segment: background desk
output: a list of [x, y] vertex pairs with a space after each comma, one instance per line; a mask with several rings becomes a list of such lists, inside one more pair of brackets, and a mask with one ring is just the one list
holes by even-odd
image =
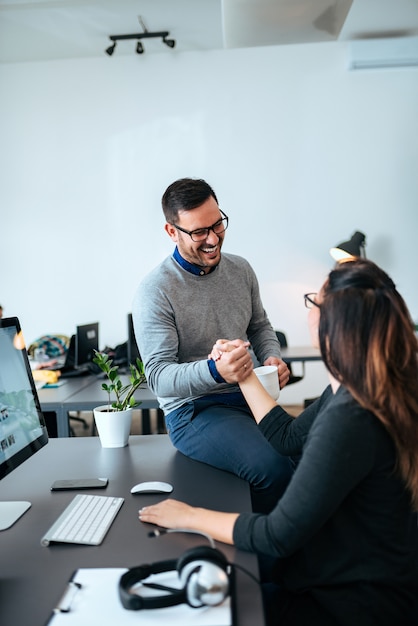
[[[102, 377], [99, 378], [93, 375], [65, 379], [61, 387], [53, 388], [41, 388], [38, 393], [41, 405], [42, 411], [54, 411], [57, 416], [57, 437], [69, 437], [70, 433], [69, 428], [69, 420], [68, 413], [71, 411], [91, 411], [98, 406], [108, 403], [108, 395], [102, 388], [102, 384], [107, 381]], [[135, 399], [142, 404], [137, 408], [142, 410], [153, 409], [158, 409], [158, 402], [156, 396], [145, 386], [135, 392]]]
[[[320, 350], [311, 346], [290, 346], [281, 349], [282, 357], [285, 362], [291, 367], [291, 364], [300, 362], [298, 374], [301, 378], [295, 386], [300, 388], [301, 385], [305, 385], [305, 382], [301, 382], [301, 380], [305, 379], [305, 362], [321, 362], [322, 360]], [[311, 393], [308, 399], [305, 395], [296, 399], [293, 393], [293, 402], [297, 406], [307, 406], [320, 394], [315, 390], [315, 395]], [[285, 397], [289, 398], [288, 386], [281, 397], [281, 401], [286, 402], [282, 399]], [[295, 385], [290, 385], [291, 390]], [[290, 397], [292, 397], [292, 390], [290, 393]], [[324, 387], [329, 383], [325, 382]], [[306, 390], [306, 386], [302, 388]], [[292, 373], [295, 374], [294, 370]]]
[[320, 350], [311, 346], [296, 346], [283, 348], [281, 350], [283, 360], [287, 363], [298, 362], [318, 361], [322, 360]]
[[[57, 437], [70, 437], [68, 412], [73, 411], [91, 411], [96, 407], [107, 403], [107, 393], [101, 388], [105, 378], [92, 375], [64, 379], [62, 386], [55, 388], [41, 388], [38, 393], [42, 410], [56, 413], [57, 423]], [[310, 346], [297, 346], [282, 348], [282, 359], [288, 363], [297, 362], [322, 361], [321, 355], [319, 350]], [[149, 409], [159, 409], [157, 398], [145, 385], [135, 393], [135, 398], [141, 403], [138, 408], [144, 411], [143, 418], [143, 433], [150, 433]], [[164, 429], [164, 421], [161, 411], [159, 417], [159, 428]]]
[[[107, 381], [103, 378], [98, 378], [94, 377], [88, 386], [82, 387], [75, 393], [70, 396], [63, 401], [63, 408], [65, 412], [72, 411], [83, 411], [92, 410], [96, 407], [107, 403], [108, 399], [108, 394], [102, 388], [102, 384]], [[140, 402], [139, 409], [156, 409], [159, 405], [156, 397], [145, 384], [135, 392], [135, 399]], [[121, 381], [124, 382], [123, 376]]]
[[[205, 538], [189, 534], [170, 534], [157, 538], [149, 538], [148, 534], [153, 526], [139, 522], [136, 511], [142, 506], [162, 500], [162, 495], [130, 495], [130, 487], [143, 480], [166, 480], [174, 485], [173, 497], [195, 505], [232, 512], [251, 510], [249, 489], [247, 483], [233, 475], [188, 459], [174, 449], [166, 435], [132, 436], [128, 447], [117, 449], [102, 449], [98, 437], [51, 439], [45, 447], [0, 482], [0, 499], [5, 500], [28, 500], [32, 502], [32, 508], [10, 528], [0, 533], [0, 591], [1, 623], [7, 626], [44, 626], [53, 608], [59, 600], [73, 571], [83, 567], [129, 567], [170, 558], [177, 558], [188, 549], [200, 545], [207, 545]], [[50, 486], [54, 479], [84, 477], [106, 476], [110, 479], [107, 489], [90, 492], [124, 497], [125, 501], [101, 546], [54, 545], [44, 548], [40, 543], [41, 537], [57, 518], [77, 492], [50, 492]], [[259, 587], [250, 577], [237, 570], [237, 602], [238, 626], [261, 626], [264, 622]], [[258, 573], [256, 556], [219, 543], [217, 547], [224, 553], [230, 562], [235, 561], [257, 577]]]
[[42, 411], [47, 412], [53, 412], [56, 414], [57, 426], [57, 437], [69, 437], [69, 431], [68, 415], [64, 412], [63, 402], [68, 399], [82, 389], [92, 384], [96, 377], [89, 375], [65, 379], [59, 387], [44, 387], [38, 390], [38, 395], [40, 402]]

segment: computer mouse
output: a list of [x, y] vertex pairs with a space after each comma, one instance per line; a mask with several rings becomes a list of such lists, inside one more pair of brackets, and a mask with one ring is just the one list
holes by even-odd
[[133, 494], [156, 493], [169, 493], [173, 491], [173, 486], [169, 483], [158, 481], [146, 481], [138, 484], [132, 487], [131, 492]]

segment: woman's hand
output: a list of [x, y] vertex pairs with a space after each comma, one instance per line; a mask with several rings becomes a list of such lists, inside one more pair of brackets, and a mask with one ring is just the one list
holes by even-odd
[[214, 539], [229, 544], [233, 544], [233, 529], [239, 513], [224, 513], [191, 506], [179, 501], [171, 499], [167, 499], [157, 504], [144, 507], [139, 510], [139, 518], [141, 522], [151, 523], [164, 528], [173, 529], [186, 529], [204, 533], [210, 536]]
[[179, 528], [191, 528], [193, 513], [193, 507], [179, 501], [172, 499], [167, 499], [157, 504], [144, 507], [139, 510], [139, 517], [140, 521], [154, 524], [164, 528], [174, 529]]

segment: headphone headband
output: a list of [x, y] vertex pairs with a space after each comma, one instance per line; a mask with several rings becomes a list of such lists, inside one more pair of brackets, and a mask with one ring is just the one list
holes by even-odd
[[[207, 593], [212, 594], [211, 586], [220, 582], [223, 600], [227, 597], [229, 590], [227, 570], [228, 562], [222, 553], [213, 548], [199, 547], [188, 551], [177, 560], [172, 559], [149, 564], [144, 564], [130, 569], [121, 576], [119, 583], [119, 597], [124, 608], [130, 610], [153, 609], [169, 607], [184, 603], [196, 607], [206, 605], [207, 601], [201, 599], [201, 594]], [[149, 596], [141, 596], [131, 592], [132, 587], [152, 575], [167, 572], [177, 570], [181, 580], [184, 585], [181, 589], [172, 589], [167, 595]], [[210, 563], [215, 569], [215, 573], [211, 572], [210, 589], [205, 589], [205, 584], [196, 587], [196, 577], [201, 569], [207, 568]]]
[[167, 560], [152, 564], [146, 564], [129, 569], [121, 578], [119, 584], [119, 593], [122, 604], [125, 609], [132, 610], [163, 608], [173, 606], [186, 601], [186, 595], [184, 589], [179, 589], [178, 592], [174, 592], [163, 596], [145, 597], [131, 593], [130, 589], [136, 584], [147, 578], [151, 575], [170, 571], [176, 568], [177, 560]]

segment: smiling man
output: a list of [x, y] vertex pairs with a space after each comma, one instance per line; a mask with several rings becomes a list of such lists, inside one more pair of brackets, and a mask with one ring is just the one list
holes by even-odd
[[[288, 368], [281, 358], [280, 346], [262, 305], [256, 276], [248, 262], [240, 256], [221, 253], [229, 218], [219, 207], [215, 192], [204, 180], [185, 178], [172, 183], [163, 194], [162, 205], [166, 221], [165, 230], [176, 246], [173, 255], [167, 258], [146, 277], [138, 288], [132, 310], [136, 338], [150, 389], [155, 393], [164, 412], [167, 430], [174, 446], [186, 456], [236, 474], [251, 484], [254, 511], [268, 512], [286, 488], [291, 472], [289, 461], [277, 453], [261, 434], [237, 383], [243, 369], [250, 373], [253, 367], [252, 351], [259, 364], [277, 365], [281, 388], [287, 383], [289, 376]], [[251, 348], [242, 359], [235, 360], [227, 353], [217, 362], [207, 357], [216, 339], [228, 337], [250, 342]]]

